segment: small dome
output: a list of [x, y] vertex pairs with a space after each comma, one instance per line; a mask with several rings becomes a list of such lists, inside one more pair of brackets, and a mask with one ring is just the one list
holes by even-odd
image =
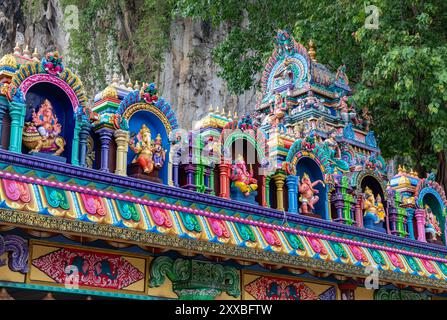
[[17, 69], [17, 62], [15, 58], [12, 54], [7, 54], [1, 58], [0, 61], [0, 67], [5, 66], [11, 67]]
[[103, 99], [107, 98], [111, 98], [116, 99], [118, 98], [117, 90], [116, 89], [113, 85], [109, 85], [106, 89], [104, 89], [102, 93], [102, 97]]

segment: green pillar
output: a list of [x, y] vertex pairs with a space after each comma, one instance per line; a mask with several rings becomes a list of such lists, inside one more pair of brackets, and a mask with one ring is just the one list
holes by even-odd
[[234, 297], [240, 297], [240, 274], [238, 270], [232, 267], [206, 261], [202, 261], [186, 259], [175, 259], [165, 256], [160, 256], [153, 260], [150, 267], [150, 287], [157, 287], [162, 285], [167, 277], [173, 283], [173, 290], [181, 300], [213, 300], [219, 295], [224, 292]]
[[270, 202], [270, 188], [269, 183], [270, 185], [271, 176], [266, 176], [265, 189], [266, 197], [267, 207], [271, 207]]
[[75, 121], [75, 125], [73, 138], [72, 147], [72, 153], [71, 164], [79, 166], [79, 147], [80, 149], [79, 143], [80, 139], [79, 136], [82, 126], [82, 122], [76, 119]]
[[215, 195], [215, 191], [214, 178], [214, 167], [211, 167], [210, 171], [209, 182], [210, 187], [211, 191], [210, 193], [211, 195]]
[[22, 145], [22, 133], [24, 124], [24, 120], [26, 111], [26, 107], [25, 103], [24, 103], [14, 101], [10, 103], [11, 130], [9, 151], [16, 152], [20, 153]]

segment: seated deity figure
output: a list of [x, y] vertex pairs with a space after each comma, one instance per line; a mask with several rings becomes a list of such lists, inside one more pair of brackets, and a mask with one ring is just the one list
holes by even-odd
[[236, 188], [237, 187], [247, 198], [252, 191], [256, 191], [258, 187], [257, 181], [253, 176], [253, 170], [248, 171], [246, 164], [242, 155], [238, 155], [238, 156], [235, 162], [232, 166], [231, 170], [232, 170], [230, 178]]
[[356, 116], [357, 116], [354, 108], [352, 104], [348, 106], [348, 98], [347, 96], [343, 96], [340, 100], [340, 102], [337, 108], [339, 111], [340, 109], [340, 115], [342, 119], [346, 124], [350, 122], [352, 120], [354, 123], [356, 120]]
[[144, 124], [143, 124], [137, 136], [136, 135], [137, 141], [135, 144], [135, 137], [131, 137], [129, 142], [129, 146], [131, 150], [135, 152], [136, 156], [132, 161], [132, 163], [138, 163], [145, 173], [149, 175], [154, 169], [154, 158], [153, 160], [154, 152], [154, 145], [151, 138], [151, 133], [149, 128]]
[[314, 204], [318, 203], [319, 197], [315, 195], [320, 192], [316, 189], [313, 188], [320, 183], [325, 186], [324, 182], [320, 180], [314, 181], [316, 182], [311, 182], [310, 178], [307, 173], [304, 173], [303, 178], [302, 176], [301, 181], [298, 186], [298, 190], [300, 194], [299, 200], [301, 203], [300, 210], [301, 208], [301, 213], [305, 214], [312, 213], [314, 209]]
[[37, 112], [34, 111], [32, 115], [32, 122], [25, 123], [23, 135], [23, 144], [34, 152], [43, 152], [48, 153], [53, 152], [53, 155], [59, 156], [64, 151], [65, 141], [60, 135], [62, 127], [53, 111], [52, 103], [46, 98], [39, 108]]
[[364, 213], [364, 217], [373, 220], [374, 224], [378, 224], [384, 220], [385, 216], [385, 211], [381, 199], [380, 195], [377, 195], [377, 200], [374, 196], [372, 190], [368, 187], [365, 188], [363, 205]]
[[426, 211], [425, 218], [425, 232], [431, 235], [431, 241], [436, 241], [438, 235], [439, 237], [442, 233], [438, 222], [436, 217], [428, 205], [425, 206]]

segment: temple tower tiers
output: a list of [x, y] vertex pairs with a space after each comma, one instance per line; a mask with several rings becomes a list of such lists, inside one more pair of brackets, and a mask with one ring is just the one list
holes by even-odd
[[[224, 106], [210, 106], [207, 115], [197, 121], [191, 131], [179, 128], [175, 108], [161, 96], [155, 83], [134, 81], [115, 75], [103, 90], [89, 98], [79, 77], [71, 71], [58, 51], [41, 54], [19, 46], [0, 59], [0, 254], [0, 299], [20, 299], [32, 292], [36, 299], [55, 300], [74, 295], [87, 299], [106, 297], [141, 299], [288, 299], [292, 300], [423, 299], [447, 296], [446, 195], [431, 173], [425, 179], [409, 168], [398, 166], [397, 174], [390, 175], [371, 126], [372, 116], [368, 109], [356, 103], [344, 65], [333, 72], [318, 60], [318, 49], [312, 40], [305, 46], [299, 43], [286, 31], [279, 31], [275, 39], [275, 48], [264, 69], [258, 101], [253, 111], [239, 116]], [[367, 266], [380, 273], [380, 289], [369, 289], [365, 284]]]

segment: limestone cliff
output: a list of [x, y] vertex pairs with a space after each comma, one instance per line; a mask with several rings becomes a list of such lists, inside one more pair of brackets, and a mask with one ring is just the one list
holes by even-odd
[[[226, 114], [236, 112], [240, 115], [255, 107], [255, 91], [253, 90], [239, 96], [230, 94], [226, 87], [225, 81], [218, 77], [219, 68], [212, 60], [212, 50], [226, 35], [225, 26], [214, 30], [206, 22], [195, 22], [185, 18], [176, 18], [171, 23], [169, 34], [169, 45], [165, 52], [161, 70], [156, 77], [160, 94], [175, 107], [181, 127], [191, 128], [192, 122], [201, 118], [208, 111], [210, 104], [220, 109], [224, 108]], [[69, 36], [63, 27], [63, 14], [60, 2], [56, 0], [48, 0], [32, 1], [24, 4], [18, 0], [7, 0], [0, 3], [0, 54], [12, 52], [15, 42], [19, 42], [22, 46], [28, 45], [32, 52], [36, 47], [40, 54], [52, 50], [57, 49], [65, 55], [70, 57]], [[116, 21], [127, 21], [119, 30], [123, 37], [131, 30], [135, 30], [132, 25], [132, 19], [125, 19], [129, 12], [117, 12]], [[132, 50], [124, 48], [114, 57], [127, 57], [131, 60]], [[129, 64], [117, 61], [121, 73], [127, 76]], [[85, 88], [91, 96], [94, 92], [104, 88]], [[146, 81], [149, 79], [132, 79]], [[110, 72], [105, 73], [110, 77]], [[83, 74], [79, 72], [82, 79]]]

